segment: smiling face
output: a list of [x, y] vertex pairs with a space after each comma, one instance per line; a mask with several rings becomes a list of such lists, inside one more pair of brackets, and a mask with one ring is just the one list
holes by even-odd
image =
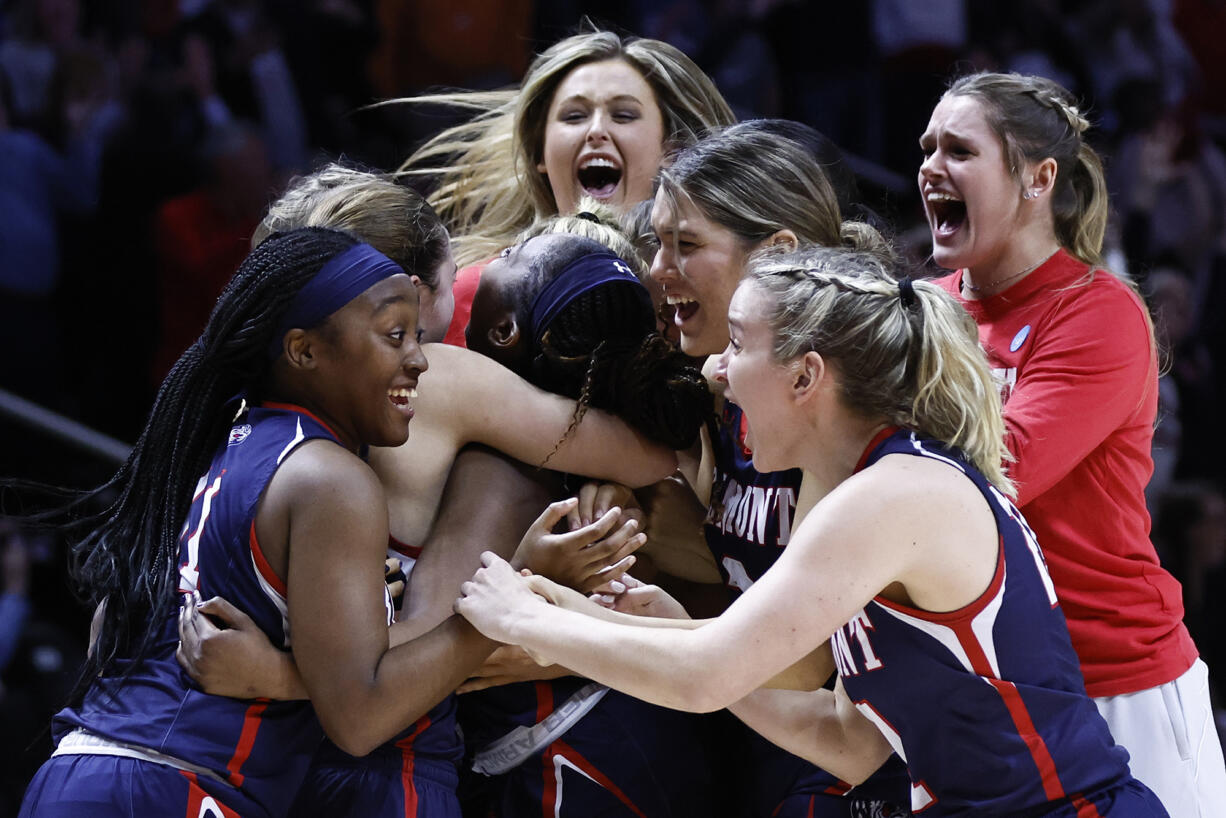
[[705, 217], [692, 201], [680, 200], [675, 209], [662, 191], [656, 197], [651, 214], [652, 227], [659, 240], [659, 246], [651, 267], [651, 276], [661, 287], [667, 304], [674, 308], [673, 320], [680, 333], [682, 351], [692, 356], [717, 354], [728, 345], [728, 306], [744, 274], [749, 253], [752, 249], [736, 234]]
[[1021, 217], [1022, 188], [1010, 172], [1002, 143], [987, 121], [982, 102], [970, 95], [946, 95], [938, 104], [920, 141], [925, 158], [918, 174], [919, 186], [932, 235], [933, 261], [945, 269], [965, 268], [1007, 272], [1034, 260], [1029, 258], [1017, 263], [1010, 256], [1010, 242], [1023, 225]]
[[654, 177], [663, 158], [664, 124], [654, 92], [637, 70], [620, 58], [584, 64], [572, 70], [558, 86], [549, 105], [542, 155], [536, 170], [547, 175], [559, 213], [574, 213], [584, 193], [621, 210], [651, 197]]
[[795, 378], [794, 367], [777, 360], [774, 353], [775, 335], [767, 322], [768, 298], [759, 287], [746, 283], [737, 288], [728, 307], [727, 323], [729, 340], [717, 363], [715, 378], [727, 384], [725, 397], [742, 408], [747, 424], [745, 444], [752, 452], [754, 468], [761, 472], [775, 471], [796, 466], [797, 462], [789, 453], [797, 450], [791, 443], [796, 421], [791, 386]]
[[317, 398], [319, 415], [338, 433], [344, 444], [355, 450], [363, 444], [396, 447], [407, 440], [418, 378], [429, 366], [417, 341], [418, 301], [416, 288], [407, 274], [396, 274], [376, 283], [329, 317], [324, 324], [306, 333], [312, 340], [312, 353], [322, 393]]

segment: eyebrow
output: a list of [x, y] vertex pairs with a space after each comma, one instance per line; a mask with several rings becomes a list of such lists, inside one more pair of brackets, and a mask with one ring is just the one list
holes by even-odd
[[391, 306], [401, 303], [407, 303], [407, 298], [403, 295], [397, 294], [385, 298], [375, 305], [373, 312], [377, 314]]
[[[631, 94], [620, 94], [606, 100], [611, 103], [622, 102], [632, 102], [641, 105], [643, 104], [639, 98]], [[573, 94], [565, 99], [559, 104], [564, 104], [574, 101], [593, 102], [592, 98], [584, 94]]]

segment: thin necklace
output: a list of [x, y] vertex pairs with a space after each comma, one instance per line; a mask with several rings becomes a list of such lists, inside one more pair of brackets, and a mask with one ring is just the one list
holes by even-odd
[[1040, 267], [1056, 254], [1059, 248], [1034, 264], [1016, 273], [987, 285], [977, 286], [970, 283], [965, 274], [963, 275], [962, 284], [965, 288], [975, 293], [981, 293], [987, 290], [995, 290], [1003, 285], [1018, 279]]

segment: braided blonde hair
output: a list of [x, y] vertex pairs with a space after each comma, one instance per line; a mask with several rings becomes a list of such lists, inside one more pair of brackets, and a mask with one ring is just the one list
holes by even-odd
[[996, 487], [1011, 498], [1017, 495], [1002, 465], [1011, 458], [1005, 445], [1001, 402], [973, 319], [949, 294], [930, 282], [908, 280], [900, 287], [899, 268], [887, 254], [820, 247], [787, 254], [767, 254], [751, 261], [747, 282], [767, 295], [771, 305], [766, 319], [775, 334], [774, 357], [783, 362], [815, 350], [836, 367], [845, 405], [867, 418], [881, 417], [960, 449]]
[[1051, 157], [1058, 164], [1051, 204], [1057, 240], [1071, 254], [1091, 266], [1101, 265], [1103, 244], [1108, 216], [1108, 197], [1102, 163], [1098, 155], [1083, 137], [1090, 124], [1066, 89], [1049, 79], [1040, 76], [983, 72], [961, 77], [954, 81], [944, 96], [972, 96], [983, 104], [987, 122], [1001, 141], [1012, 176], [1021, 187], [1021, 175], [1026, 165]]

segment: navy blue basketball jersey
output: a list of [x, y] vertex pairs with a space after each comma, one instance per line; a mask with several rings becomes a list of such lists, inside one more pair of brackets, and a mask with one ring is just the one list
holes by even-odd
[[[309, 701], [243, 700], [210, 695], [198, 690], [176, 661], [177, 610], [160, 611], [164, 626], [151, 654], [120, 685], [118, 675], [101, 677], [93, 683], [80, 706], [62, 710], [53, 721], [57, 742], [73, 730], [71, 745], [86, 746], [98, 739], [160, 758], [166, 763], [239, 789], [244, 806], [253, 803], [269, 815], [285, 815], [323, 735]], [[302, 442], [317, 438], [336, 440], [336, 436], [318, 419], [299, 407], [271, 404], [253, 408], [233, 426], [198, 485], [179, 542], [179, 594], [221, 595], [248, 614], [275, 645], [287, 650], [291, 643], [284, 583], [273, 573], [256, 540], [254, 522], [259, 499], [278, 467]]]
[[712, 491], [711, 504], [704, 526], [706, 540], [727, 585], [737, 594], [744, 591], [773, 565], [790, 539], [794, 512], [803, 474], [799, 469], [762, 473], [753, 468], [751, 451], [745, 445], [746, 422], [740, 406], [726, 400], [717, 425], [718, 437], [712, 441], [716, 473]]
[[958, 611], [935, 613], [909, 608], [878, 597], [835, 633], [831, 643], [846, 692], [859, 711], [875, 723], [907, 765], [912, 783], [912, 809], [927, 816], [1000, 814], [1042, 809], [1049, 802], [1075, 811], [1096, 793], [1130, 783], [1126, 751], [1114, 744], [1107, 725], [1086, 693], [1079, 664], [1039, 546], [1020, 513], [958, 452], [904, 430], [887, 430], [870, 445], [864, 468], [893, 453], [932, 458], [961, 471], [978, 488], [992, 510], [1000, 536], [998, 563], [991, 584], [978, 599]]
[[[717, 425], [718, 437], [712, 441], [716, 473], [712, 491], [711, 506], [704, 527], [706, 541], [730, 591], [737, 596], [755, 582], [774, 564], [790, 540], [795, 509], [803, 474], [800, 469], [761, 473], [753, 467], [751, 451], [745, 445], [746, 421], [741, 407], [726, 400]], [[906, 780], [897, 761], [892, 759], [882, 771], [856, 788], [772, 743], [747, 727], [737, 724], [748, 753], [750, 814], [757, 816], [837, 816], [864, 813], [865, 804], [852, 803], [867, 799], [897, 802], [906, 798]]]

